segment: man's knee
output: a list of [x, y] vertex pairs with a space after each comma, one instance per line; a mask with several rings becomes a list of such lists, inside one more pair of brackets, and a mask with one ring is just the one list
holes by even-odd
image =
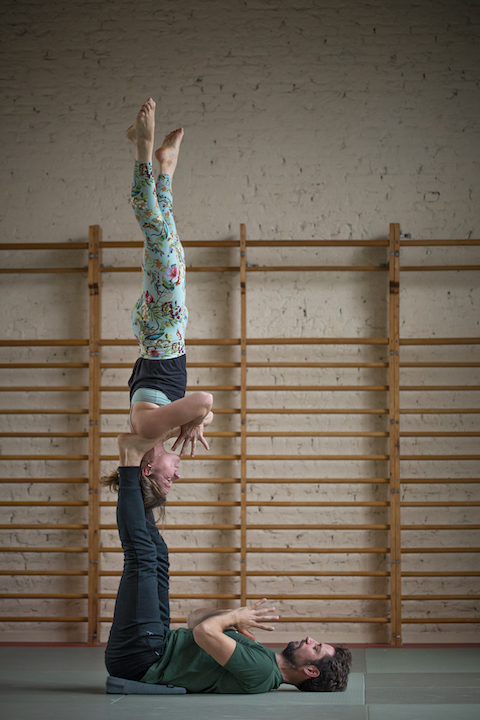
[[130, 537], [128, 543], [123, 543], [125, 566], [140, 568], [148, 568], [152, 567], [153, 571], [156, 568], [158, 552], [156, 543], [150, 538], [141, 537], [135, 538]]

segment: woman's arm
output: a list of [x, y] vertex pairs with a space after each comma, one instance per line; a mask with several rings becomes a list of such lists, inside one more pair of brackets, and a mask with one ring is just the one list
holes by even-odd
[[213, 401], [213, 397], [210, 393], [198, 392], [163, 406], [159, 406], [152, 403], [142, 402], [134, 404], [132, 408], [132, 424], [136, 433], [145, 439], [168, 438], [172, 428], [187, 426], [195, 427], [201, 425], [209, 415]]
[[197, 422], [198, 418], [182, 426], [171, 431], [170, 437], [176, 435], [178, 436], [171, 449], [174, 450], [182, 443], [183, 443], [180, 455], [181, 458], [186, 454], [188, 443], [191, 443], [191, 457], [195, 456], [197, 440], [201, 442], [208, 451], [209, 449], [209, 445], [203, 434], [204, 428], [210, 424], [213, 420], [214, 414], [210, 411], [208, 415], [199, 423]]
[[[168, 431], [167, 435], [165, 436], [164, 441], [168, 440], [179, 435], [182, 431], [182, 426], [177, 426]], [[202, 424], [204, 428], [212, 422], [214, 417], [214, 414], [211, 410], [207, 417], [204, 419]], [[201, 428], [200, 424], [198, 427]]]

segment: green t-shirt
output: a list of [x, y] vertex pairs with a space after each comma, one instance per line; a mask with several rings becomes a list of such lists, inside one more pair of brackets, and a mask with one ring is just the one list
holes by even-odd
[[152, 665], [142, 679], [142, 682], [154, 684], [169, 684], [186, 688], [189, 693], [261, 693], [276, 689], [283, 681], [282, 675], [278, 667], [274, 652], [234, 630], [229, 630], [225, 633], [237, 641], [236, 647], [232, 656], [226, 664], [222, 667], [205, 651], [195, 643], [192, 630], [181, 628], [170, 633], [163, 658]]

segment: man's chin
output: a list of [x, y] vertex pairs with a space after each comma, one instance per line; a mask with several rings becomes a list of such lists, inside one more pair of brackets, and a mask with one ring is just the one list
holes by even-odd
[[297, 648], [297, 644], [295, 641], [291, 641], [284, 649], [281, 654], [291, 665], [296, 665], [295, 661], [295, 657]]

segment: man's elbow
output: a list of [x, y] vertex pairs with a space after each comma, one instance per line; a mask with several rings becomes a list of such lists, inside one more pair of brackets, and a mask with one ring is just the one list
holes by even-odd
[[196, 644], [200, 647], [204, 648], [205, 644], [205, 640], [210, 636], [207, 630], [206, 632], [204, 627], [205, 623], [199, 623], [193, 627], [193, 637]]
[[216, 616], [206, 618], [193, 627], [193, 636], [196, 644], [202, 647], [212, 638], [222, 632], [218, 625]]
[[195, 612], [191, 612], [187, 617], [187, 627], [190, 629], [194, 629], [196, 625], [195, 618]]

